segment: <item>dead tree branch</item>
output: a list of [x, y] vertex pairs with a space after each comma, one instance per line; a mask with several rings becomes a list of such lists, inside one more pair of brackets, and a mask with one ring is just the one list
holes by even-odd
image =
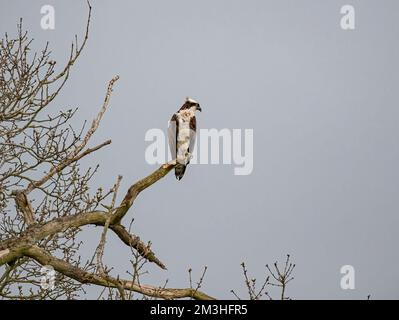
[[168, 299], [192, 298], [200, 300], [213, 300], [214, 298], [200, 291], [190, 288], [179, 289], [169, 288], [155, 287], [147, 285], [140, 285], [127, 280], [116, 279], [108, 276], [92, 274], [87, 272], [64, 261], [65, 260], [58, 259], [52, 256], [39, 247], [34, 246], [26, 250], [26, 255], [34, 259], [43, 265], [51, 265], [59, 272], [84, 284], [88, 283], [108, 287], [117, 287], [118, 285], [122, 285], [123, 289], [140, 293], [144, 295], [157, 298]]

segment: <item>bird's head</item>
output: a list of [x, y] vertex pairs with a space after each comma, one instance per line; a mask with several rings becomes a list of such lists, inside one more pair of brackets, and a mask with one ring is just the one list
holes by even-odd
[[185, 102], [181, 108], [181, 110], [189, 109], [193, 111], [198, 111], [202, 112], [202, 110], [199, 103], [193, 99], [188, 97], [187, 97]]

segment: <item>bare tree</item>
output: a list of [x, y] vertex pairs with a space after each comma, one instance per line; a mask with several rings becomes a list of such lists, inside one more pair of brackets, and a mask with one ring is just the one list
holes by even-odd
[[[279, 266], [277, 260], [273, 265], [274, 268], [271, 268], [267, 263], [266, 267], [268, 274], [265, 279], [261, 284], [260, 288], [257, 288], [257, 279], [249, 277], [247, 268], [244, 262], [241, 265], [244, 278], [244, 282], [248, 293], [248, 299], [253, 300], [260, 300], [263, 296], [270, 300], [274, 300], [267, 289], [270, 287], [279, 287], [281, 290], [279, 299], [284, 300], [289, 300], [290, 298], [286, 296], [286, 291], [288, 283], [294, 279], [292, 275], [296, 265], [290, 262], [290, 255], [287, 255], [284, 266], [283, 268]], [[231, 292], [237, 299], [241, 299], [233, 289]]]
[[[169, 173], [176, 166], [173, 162], [164, 164], [153, 173], [131, 185], [126, 192], [122, 201], [116, 203], [122, 177], [118, 177], [111, 188], [100, 188], [94, 192], [90, 192], [90, 183], [98, 168], [81, 169], [81, 158], [87, 157], [110, 144], [110, 139], [92, 147], [90, 142], [110, 104], [111, 94], [119, 77], [115, 76], [109, 83], [100, 111], [90, 125], [76, 130], [69, 123], [77, 110], [69, 110], [51, 113], [50, 106], [65, 84], [74, 65], [85, 46], [88, 39], [91, 9], [89, 4], [88, 20], [83, 40], [80, 45], [76, 36], [72, 45], [67, 63], [58, 72], [47, 44], [41, 52], [33, 54], [30, 49], [31, 41], [23, 30], [21, 20], [16, 38], [5, 35], [0, 44], [0, 294], [1, 298], [36, 299], [75, 298], [84, 290], [84, 284], [102, 286], [110, 298], [130, 299], [135, 292], [141, 296], [168, 299], [186, 298], [203, 299], [213, 298], [199, 290], [199, 286], [186, 288], [172, 288], [142, 284], [139, 279], [144, 263], [152, 263], [165, 270], [165, 264], [157, 258], [150, 246], [124, 226], [123, 219], [139, 194]], [[112, 232], [132, 250], [132, 267], [131, 278], [127, 279], [111, 275], [111, 269], [104, 266], [102, 258], [108, 232]], [[76, 239], [86, 225], [99, 226], [99, 244], [91, 260], [84, 262], [80, 253], [81, 243]], [[52, 290], [43, 290], [40, 280], [42, 266], [51, 266], [56, 272], [56, 287]]]
[[[117, 299], [130, 299], [145, 298], [177, 299], [181, 298], [214, 299], [200, 290], [207, 270], [205, 266], [197, 283], [192, 280], [192, 269], [188, 269], [189, 279], [189, 288], [167, 288], [167, 282], [161, 286], [142, 284], [140, 278], [145, 272], [144, 265], [152, 263], [162, 269], [166, 269], [165, 265], [152, 251], [150, 243], [145, 243], [131, 231], [132, 221], [125, 227], [123, 219], [140, 193], [167, 175], [175, 166], [175, 162], [166, 163], [146, 177], [132, 184], [125, 193], [122, 202], [117, 202], [122, 176], [118, 176], [111, 187], [90, 191], [91, 180], [98, 171], [98, 167], [83, 169], [80, 161], [112, 143], [110, 139], [94, 146], [90, 146], [91, 139], [98, 128], [109, 105], [114, 86], [120, 77], [111, 79], [106, 90], [103, 103], [97, 115], [88, 127], [86, 123], [77, 130], [70, 125], [77, 109], [51, 112], [50, 106], [65, 85], [74, 64], [82, 53], [88, 39], [91, 14], [91, 7], [88, 3], [88, 18], [83, 42], [79, 45], [77, 36], [72, 44], [67, 62], [60, 70], [56, 71], [56, 62], [52, 60], [48, 43], [40, 53], [31, 53], [31, 41], [23, 30], [21, 20], [17, 27], [18, 32], [15, 38], [5, 35], [0, 44], [0, 299], [37, 299], [78, 298], [85, 289], [85, 285], [95, 285], [103, 288], [98, 298]], [[286, 299], [285, 292], [287, 283], [292, 280], [291, 274], [295, 266], [289, 263], [289, 255], [282, 271], [275, 262], [273, 271], [266, 266], [275, 282], [269, 282], [269, 275], [257, 290], [256, 279], [249, 279], [246, 267], [242, 262], [243, 275], [250, 299], [271, 298], [266, 289], [270, 286], [282, 287], [281, 299]], [[108, 232], [114, 233], [131, 251], [131, 268], [128, 279], [111, 275], [112, 269], [104, 265], [103, 258]], [[91, 259], [84, 261], [81, 252], [81, 243], [78, 238], [84, 227], [91, 225], [99, 228], [99, 243]], [[50, 290], [42, 285], [43, 267], [52, 268], [56, 271], [55, 286]]]

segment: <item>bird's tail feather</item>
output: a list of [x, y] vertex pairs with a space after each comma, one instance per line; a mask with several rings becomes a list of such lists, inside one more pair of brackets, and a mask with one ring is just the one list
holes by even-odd
[[182, 164], [177, 164], [175, 168], [175, 175], [177, 180], [181, 180], [184, 174], [186, 169], [186, 165]]

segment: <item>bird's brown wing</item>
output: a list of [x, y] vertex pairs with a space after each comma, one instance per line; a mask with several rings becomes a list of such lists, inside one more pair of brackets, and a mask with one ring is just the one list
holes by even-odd
[[177, 140], [176, 142], [178, 134], [177, 129], [177, 116], [175, 113], [170, 120], [169, 123], [168, 130], [168, 134], [169, 146], [171, 154], [172, 160], [175, 160], [177, 155], [176, 156]]
[[196, 138], [196, 119], [194, 115], [190, 120], [189, 126], [190, 130], [190, 137], [189, 150], [188, 150], [191, 154], [194, 150], [194, 149]]

